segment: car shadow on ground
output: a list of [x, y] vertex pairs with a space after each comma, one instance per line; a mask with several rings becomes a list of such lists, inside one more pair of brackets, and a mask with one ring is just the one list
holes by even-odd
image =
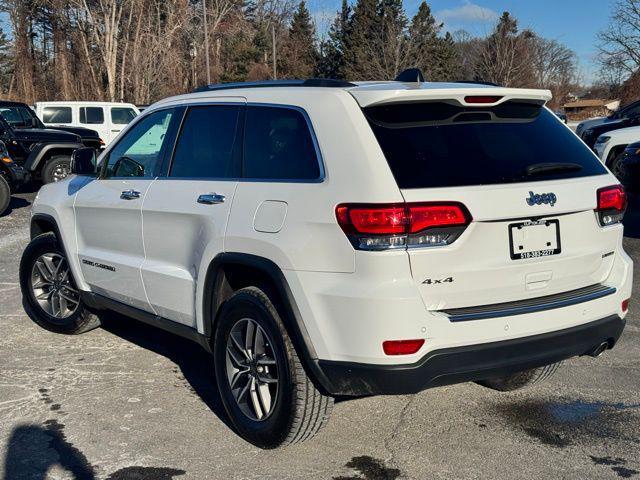
[[232, 426], [227, 416], [217, 389], [213, 368], [213, 360], [210, 354], [196, 343], [160, 329], [131, 319], [114, 312], [104, 312], [100, 314], [103, 329], [127, 341], [135, 344], [142, 348], [152, 351], [169, 359], [178, 367], [191, 392], [199, 397], [215, 415], [233, 430]]
[[12, 196], [9, 205], [4, 213], [0, 213], [0, 218], [10, 215], [13, 211], [22, 208], [30, 206], [31, 202], [23, 198]]

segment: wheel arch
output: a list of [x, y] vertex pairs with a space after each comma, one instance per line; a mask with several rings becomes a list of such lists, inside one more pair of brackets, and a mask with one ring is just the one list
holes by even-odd
[[249, 286], [255, 286], [264, 290], [273, 302], [285, 325], [307, 374], [312, 380], [318, 389], [325, 393], [329, 391], [330, 384], [318, 364], [318, 357], [286, 279], [281, 269], [272, 261], [266, 258], [249, 254], [229, 252], [218, 254], [211, 262], [207, 270], [203, 294], [203, 326], [205, 336], [211, 339], [214, 333], [218, 314], [223, 303], [238, 289]]
[[83, 145], [79, 143], [53, 143], [49, 144], [41, 144], [34, 149], [26, 160], [24, 167], [31, 172], [40, 171], [45, 164], [47, 160], [56, 155], [70, 155], [77, 149], [82, 147]]

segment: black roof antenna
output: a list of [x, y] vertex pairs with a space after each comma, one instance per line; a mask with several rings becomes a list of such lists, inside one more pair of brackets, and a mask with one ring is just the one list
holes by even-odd
[[423, 74], [420, 69], [416, 68], [410, 68], [401, 72], [395, 79], [395, 81], [402, 82], [425, 82], [425, 78]]

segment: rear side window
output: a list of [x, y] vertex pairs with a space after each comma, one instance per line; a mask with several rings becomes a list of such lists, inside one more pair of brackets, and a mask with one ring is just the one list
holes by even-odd
[[102, 107], [80, 107], [79, 115], [80, 117], [80, 123], [87, 124], [104, 124], [104, 111]]
[[239, 158], [234, 154], [240, 114], [240, 107], [232, 105], [215, 105], [189, 108], [182, 126], [180, 135], [176, 146], [170, 173], [170, 177], [213, 178], [233, 178], [239, 176]]
[[[365, 108], [365, 114], [400, 188], [420, 188], [527, 182], [580, 177], [604, 174], [606, 170], [590, 150], [549, 111], [536, 104], [528, 103], [506, 102], [495, 107], [467, 107], [441, 102], [424, 102], [387, 105]], [[550, 168], [541, 164], [557, 164]]]
[[72, 111], [71, 107], [45, 107], [43, 110], [43, 123], [64, 124], [68, 124], [72, 123]]
[[111, 119], [112, 123], [117, 124], [123, 125], [127, 124], [137, 116], [136, 112], [132, 108], [124, 107], [111, 107]]
[[308, 124], [302, 112], [295, 109], [284, 107], [272, 107], [248, 106], [246, 116], [244, 142], [243, 177], [253, 179], [292, 180], [316, 180], [320, 178], [320, 172], [319, 161]]

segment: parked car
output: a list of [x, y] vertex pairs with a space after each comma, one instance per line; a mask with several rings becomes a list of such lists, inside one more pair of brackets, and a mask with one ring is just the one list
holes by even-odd
[[553, 113], [562, 121], [562, 122], [566, 124], [567, 122], [567, 115], [562, 112], [557, 111]]
[[48, 183], [64, 179], [69, 172], [71, 155], [74, 150], [83, 146], [98, 149], [103, 145], [96, 131], [79, 127], [64, 127], [53, 129], [45, 127], [30, 108], [26, 104], [18, 102], [0, 101], [0, 140], [4, 141], [13, 160], [30, 172], [33, 179]]
[[30, 177], [29, 173], [13, 161], [4, 142], [0, 141], [0, 217], [6, 210], [10, 203], [12, 193], [19, 187], [29, 181]]
[[613, 171], [617, 160], [629, 144], [640, 141], [640, 126], [634, 126], [610, 131], [602, 134], [598, 137], [594, 146], [595, 151], [603, 163], [609, 167]]
[[71, 126], [88, 127], [97, 131], [106, 146], [119, 134], [121, 130], [139, 114], [138, 108], [134, 104], [117, 102], [81, 102], [53, 101], [51, 102], [36, 102], [35, 107], [36, 114], [45, 125], [52, 127]]
[[590, 128], [606, 123], [611, 123], [620, 121], [631, 116], [640, 114], [640, 100], [619, 108], [617, 111], [606, 117], [599, 117], [586, 120], [578, 124], [576, 128], [576, 134], [582, 138], [585, 131]]
[[620, 156], [613, 172], [624, 186], [626, 190], [635, 194], [640, 193], [640, 142], [628, 145]]
[[404, 81], [357, 84], [327, 79], [209, 86], [204, 91], [163, 100], [147, 108], [102, 154], [97, 169], [95, 151], [83, 148], [74, 153], [73, 178], [42, 188], [32, 207], [31, 238], [20, 263], [20, 285], [29, 316], [42, 327], [59, 333], [78, 334], [99, 326], [98, 310], [109, 308], [195, 341], [211, 352], [220, 398], [233, 425], [241, 436], [263, 448], [309, 440], [328, 420], [334, 397], [415, 393], [431, 387], [474, 380], [497, 391], [515, 390], [549, 377], [564, 359], [581, 355], [597, 356], [615, 345], [624, 328], [632, 284], [632, 260], [623, 250], [621, 220], [627, 203], [623, 188], [587, 147], [543, 105], [552, 97], [549, 91], [479, 85]]
[[640, 126], [640, 112], [639, 114], [635, 114], [627, 118], [620, 119], [619, 121], [605, 123], [587, 128], [582, 135], [583, 140], [590, 148], [594, 148], [597, 138], [609, 132], [630, 127]]

